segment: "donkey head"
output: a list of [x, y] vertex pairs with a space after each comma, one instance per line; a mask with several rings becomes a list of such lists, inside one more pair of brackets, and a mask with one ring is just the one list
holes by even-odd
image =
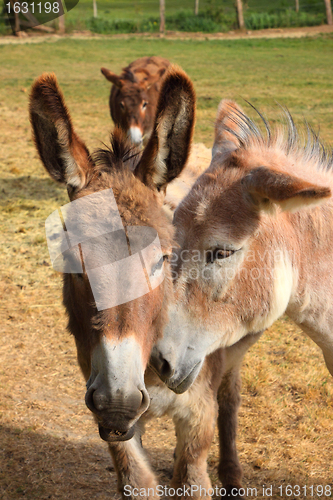
[[212, 161], [208, 170], [201, 176], [175, 212], [176, 240], [179, 246], [173, 258], [173, 275], [175, 286], [175, 299], [170, 311], [168, 324], [164, 331], [164, 336], [154, 347], [152, 362], [164, 381], [176, 392], [183, 392], [193, 383], [206, 355], [218, 348], [232, 345], [249, 333], [258, 333], [271, 325], [287, 308], [296, 285], [299, 247], [291, 221], [300, 215], [290, 213], [316, 204], [332, 196], [330, 189], [310, 180], [320, 178], [325, 186], [325, 175], [304, 167], [304, 162], [310, 166], [312, 150], [302, 151], [297, 145], [295, 130], [292, 122], [287, 140], [279, 133], [273, 137], [267, 125], [268, 137], [264, 137], [255, 125], [234, 102], [221, 101], [217, 117]]
[[63, 299], [69, 319], [68, 328], [75, 337], [79, 364], [87, 381], [86, 404], [96, 417], [102, 438], [107, 441], [128, 439], [134, 434], [134, 424], [149, 405], [149, 398], [144, 382], [144, 374], [154, 342], [159, 338], [166, 319], [166, 310], [173, 293], [169, 259], [173, 243], [173, 229], [163, 209], [163, 197], [167, 184], [180, 174], [187, 160], [194, 122], [195, 98], [193, 87], [187, 76], [180, 70], [172, 68], [162, 87], [152, 136], [142, 154], [131, 149], [120, 130], [115, 129], [109, 149], [99, 150], [90, 156], [86, 146], [74, 131], [71, 119], [55, 76], [44, 74], [34, 82], [30, 99], [30, 115], [36, 146], [43, 164], [52, 178], [66, 184], [71, 203], [61, 208], [63, 219], [61, 229], [65, 235], [67, 244], [67, 259], [64, 263]]
[[155, 75], [151, 75], [146, 71], [146, 78], [139, 80], [135, 73], [128, 68], [124, 68], [122, 76], [117, 75], [105, 68], [100, 69], [105, 78], [113, 84], [110, 96], [110, 107], [111, 115], [115, 124], [123, 129], [127, 134], [132, 143], [138, 145], [151, 134], [153, 126], [157, 103], [158, 95], [157, 84], [161, 79], [167, 69], [163, 67]]

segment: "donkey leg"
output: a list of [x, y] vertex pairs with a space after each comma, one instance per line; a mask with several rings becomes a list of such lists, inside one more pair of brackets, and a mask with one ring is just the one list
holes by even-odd
[[223, 377], [219, 390], [218, 397], [219, 413], [218, 420], [220, 451], [220, 460], [218, 472], [221, 481], [226, 492], [225, 497], [243, 498], [234, 494], [242, 487], [242, 478], [243, 474], [241, 465], [238, 458], [236, 445], [237, 423], [238, 410], [240, 405], [240, 393], [241, 383], [239, 367], [235, 367], [227, 372]]
[[220, 349], [208, 357], [197, 380], [189, 391], [177, 399], [177, 410], [172, 414], [176, 429], [177, 442], [175, 454], [174, 472], [171, 487], [182, 492], [177, 498], [189, 500], [193, 499], [210, 500], [212, 492], [212, 485], [207, 470], [207, 457], [210, 446], [213, 439], [217, 414], [217, 390], [221, 380], [224, 355], [223, 350]]
[[331, 350], [327, 350], [323, 351], [324, 357], [325, 362], [327, 367], [329, 371], [333, 378], [333, 349], [329, 349]]
[[235, 492], [240, 489], [243, 475], [242, 467], [239, 461], [236, 445], [237, 425], [238, 412], [241, 400], [240, 393], [241, 385], [240, 368], [243, 358], [250, 347], [259, 340], [262, 332], [258, 333], [248, 335], [232, 346], [226, 349], [225, 354], [226, 354], [225, 365], [226, 370], [222, 378], [222, 381], [218, 391], [218, 403], [219, 411], [218, 420], [220, 451], [219, 477], [226, 491], [225, 497], [231, 497], [237, 499], [243, 498]]
[[187, 500], [194, 499], [209, 500], [212, 496], [208, 493], [211, 488], [211, 482], [207, 472], [207, 456], [214, 434], [215, 425], [217, 414], [217, 405], [213, 398], [204, 399], [195, 397], [196, 401], [191, 402], [191, 408], [182, 416], [174, 417], [174, 421], [176, 430], [177, 442], [175, 453], [175, 460], [173, 477], [171, 483], [171, 488], [183, 492], [175, 498]]
[[109, 449], [112, 456], [115, 468], [118, 478], [118, 489], [121, 494], [123, 499], [134, 500], [138, 498], [145, 500], [157, 500], [160, 498], [156, 489], [158, 483], [155, 476], [150, 467], [141, 444], [141, 432], [137, 429], [133, 438], [127, 441], [119, 442], [109, 443]]

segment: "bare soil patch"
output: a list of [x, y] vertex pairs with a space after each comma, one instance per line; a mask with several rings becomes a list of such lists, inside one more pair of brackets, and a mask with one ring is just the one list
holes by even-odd
[[[226, 40], [249, 39], [274, 38], [291, 38], [314, 37], [320, 35], [333, 33], [333, 26], [325, 25], [319, 26], [290, 28], [280, 28], [260, 30], [236, 30], [225, 33], [200, 33], [167, 31], [162, 38], [172, 40], [187, 40], [191, 39], [198, 40]], [[6, 36], [0, 37], [0, 45], [15, 44], [41, 43], [45, 41], [54, 41], [65, 38], [76, 39], [105, 39], [109, 38], [118, 39], [128, 39], [132, 38], [149, 39], [157, 39], [161, 38], [159, 33], [114, 34], [112, 35], [103, 35], [91, 33], [90, 31], [76, 31], [71, 34], [62, 36], [57, 34], [46, 35], [41, 33], [28, 32], [22, 37]]]

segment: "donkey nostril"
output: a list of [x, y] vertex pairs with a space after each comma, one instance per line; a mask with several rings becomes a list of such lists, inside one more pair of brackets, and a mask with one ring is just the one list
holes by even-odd
[[148, 409], [150, 402], [149, 394], [148, 394], [147, 390], [141, 390], [142, 399], [140, 407], [140, 411], [144, 412], [145, 411]]
[[95, 391], [95, 389], [91, 388], [87, 390], [85, 397], [85, 401], [86, 405], [92, 412], [96, 412], [96, 408], [95, 408], [93, 395]]
[[104, 394], [100, 390], [92, 388], [90, 388], [86, 393], [85, 397], [85, 401], [87, 406], [93, 413], [97, 413], [103, 411], [107, 405], [106, 402], [106, 398]]
[[163, 379], [167, 379], [171, 377], [174, 373], [174, 371], [171, 366], [169, 362], [167, 360], [163, 359], [161, 368], [160, 369], [160, 373], [162, 378], [163, 376]]

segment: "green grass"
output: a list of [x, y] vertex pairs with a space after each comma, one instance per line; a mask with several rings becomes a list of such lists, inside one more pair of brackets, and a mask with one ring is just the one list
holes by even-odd
[[245, 20], [246, 28], [250, 30], [277, 28], [287, 28], [309, 26], [314, 26], [324, 24], [325, 20], [325, 16], [324, 13], [315, 13], [301, 12], [297, 13], [293, 10], [289, 9], [275, 13], [262, 12], [258, 13], [255, 12], [247, 14]]
[[52, 71], [56, 73], [73, 110], [75, 118], [84, 129], [84, 134], [89, 136], [91, 131], [94, 137], [105, 140], [107, 131], [111, 125], [108, 108], [109, 85], [99, 72], [102, 65], [116, 72], [138, 57], [156, 54], [167, 58], [183, 67], [194, 81], [198, 102], [196, 140], [212, 145], [212, 127], [217, 106], [221, 98], [248, 99], [275, 121], [277, 114], [276, 101], [289, 107], [297, 121], [305, 117], [316, 126], [320, 123], [325, 138], [332, 136], [333, 126], [332, 122], [333, 110], [332, 92], [333, 68], [332, 64], [333, 36], [313, 39], [287, 39], [216, 41], [178, 41], [133, 39], [121, 40], [112, 39], [83, 41], [75, 40], [64, 40], [54, 43], [20, 46], [0, 46], [1, 84], [0, 94], [1, 102], [23, 116], [28, 134], [28, 125], [26, 112], [27, 93], [21, 92], [22, 88], [29, 88], [34, 78], [44, 71]]

